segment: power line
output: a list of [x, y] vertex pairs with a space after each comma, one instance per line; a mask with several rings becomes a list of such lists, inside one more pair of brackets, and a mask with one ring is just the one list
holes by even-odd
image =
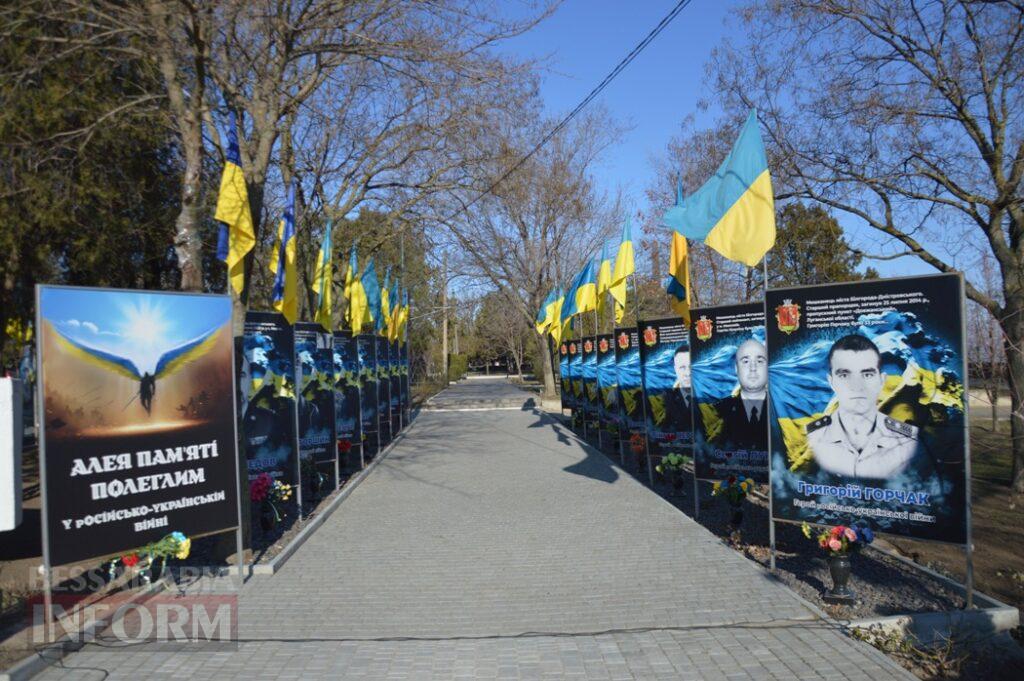
[[465, 212], [481, 199], [492, 191], [516, 171], [570, 122], [614, 80], [674, 19], [693, 0], [680, 0], [659, 22], [604, 78], [598, 85], [591, 90], [577, 106], [573, 109], [527, 153], [508, 170], [470, 202], [464, 205], [449, 216], [446, 221], [449, 222]]

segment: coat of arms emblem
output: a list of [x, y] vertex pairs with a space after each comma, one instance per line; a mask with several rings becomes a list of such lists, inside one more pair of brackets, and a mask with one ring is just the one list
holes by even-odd
[[643, 332], [643, 337], [645, 345], [652, 346], [656, 344], [658, 339], [658, 335], [657, 330], [650, 326], [647, 326]]
[[618, 344], [619, 348], [624, 350], [629, 348], [629, 336], [626, 332], [622, 332], [618, 337]]
[[784, 333], [789, 334], [795, 331], [799, 328], [800, 314], [800, 305], [793, 303], [791, 299], [785, 299], [783, 304], [776, 307], [776, 316], [779, 330]]
[[706, 341], [712, 337], [713, 327], [714, 322], [703, 315], [695, 323], [695, 331], [698, 339], [702, 341]]
[[599, 351], [602, 353], [606, 353], [609, 348], [609, 344], [607, 338], [603, 338], [599, 340], [598, 345]]
[[593, 342], [589, 339], [584, 342], [584, 352], [589, 353], [593, 352]]

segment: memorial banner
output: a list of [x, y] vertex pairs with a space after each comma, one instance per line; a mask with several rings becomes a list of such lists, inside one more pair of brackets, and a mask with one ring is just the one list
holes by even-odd
[[50, 564], [57, 565], [126, 552], [179, 530], [188, 537], [237, 528], [239, 487], [235, 432], [231, 301], [229, 296], [37, 286], [37, 328], [40, 334], [38, 364], [43, 413], [40, 458], [44, 526]]
[[647, 432], [649, 439], [664, 448], [680, 450], [689, 448], [692, 444], [692, 432], [690, 359], [687, 329], [680, 318], [673, 317], [664, 319], [639, 322], [640, 353], [647, 420]]
[[961, 276], [953, 274], [774, 290], [767, 292], [768, 348], [771, 432], [771, 477], [774, 518], [825, 524], [861, 522], [879, 531], [910, 537], [958, 543], [966, 543], [966, 464], [965, 353], [963, 333], [963, 292]]
[[333, 355], [335, 378], [335, 434], [337, 441], [340, 467], [344, 472], [358, 469], [359, 459], [355, 447], [361, 446], [360, 389], [359, 363], [355, 340], [348, 331], [336, 331], [333, 336]]
[[617, 432], [620, 424], [620, 417], [618, 407], [618, 397], [615, 359], [614, 338], [613, 334], [603, 334], [596, 337], [597, 365], [597, 384], [599, 396], [599, 407], [598, 414], [602, 428], [609, 432]]
[[390, 378], [390, 396], [391, 430], [393, 437], [398, 434], [402, 426], [402, 379], [400, 350], [398, 342], [388, 342], [389, 348]]
[[569, 347], [569, 375], [571, 400], [570, 404], [573, 411], [574, 420], [582, 414], [584, 396], [582, 370], [582, 349], [580, 339], [572, 339], [568, 341]]
[[408, 346], [406, 342], [402, 341], [400, 345], [401, 396], [401, 405], [405, 426], [409, 425], [411, 418], [410, 379], [410, 368], [409, 361]]
[[631, 434], [643, 431], [645, 425], [644, 421], [642, 375], [639, 350], [639, 333], [635, 327], [615, 329], [615, 360], [616, 380], [618, 387], [619, 411], [623, 426], [620, 432], [621, 439], [628, 439]]
[[584, 337], [582, 341], [582, 351], [581, 368], [583, 384], [583, 410], [588, 421], [596, 422], [598, 415], [598, 410], [600, 398], [598, 390], [597, 375], [597, 349], [594, 337]]
[[335, 463], [337, 455], [335, 429], [333, 338], [317, 323], [297, 322], [295, 326], [296, 380], [298, 386], [299, 440], [299, 452], [303, 490], [309, 490], [312, 494], [306, 500], [313, 499], [336, 487], [335, 472]]
[[742, 475], [763, 482], [768, 481], [767, 351], [765, 345], [765, 320], [763, 302], [707, 308], [694, 308], [691, 313], [692, 325], [690, 331], [693, 400], [696, 406], [696, 422], [694, 430], [694, 464], [698, 478], [721, 479], [733, 475]]
[[294, 332], [283, 316], [276, 312], [251, 311], [246, 313], [243, 334], [243, 356], [239, 381], [243, 414], [242, 425], [250, 481], [264, 472], [286, 484], [298, 484], [297, 407], [294, 376]]
[[378, 429], [378, 415], [379, 403], [375, 336], [367, 334], [359, 334], [357, 338], [357, 348], [361, 389], [361, 424], [364, 452], [365, 456], [371, 456], [379, 450], [380, 444]]
[[563, 341], [558, 345], [559, 361], [559, 378], [560, 382], [559, 389], [561, 408], [563, 411], [572, 408], [571, 393], [569, 378], [569, 363], [568, 342]]
[[389, 349], [389, 344], [385, 336], [375, 336], [377, 364], [378, 396], [379, 400], [378, 407], [379, 422], [378, 431], [380, 446], [383, 447], [390, 443], [393, 437], [391, 425], [391, 391]]

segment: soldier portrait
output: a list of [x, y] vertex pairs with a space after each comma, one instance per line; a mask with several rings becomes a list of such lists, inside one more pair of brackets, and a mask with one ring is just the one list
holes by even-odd
[[729, 445], [736, 449], [763, 451], [767, 449], [767, 423], [766, 419], [767, 399], [767, 351], [763, 343], [754, 338], [748, 338], [738, 346], [734, 359], [736, 373], [740, 386], [739, 393], [720, 400], [715, 404], [715, 410], [722, 419], [723, 425], [714, 441], [719, 445]]
[[683, 345], [673, 354], [673, 368], [675, 375], [675, 381], [671, 389], [666, 394], [665, 400], [666, 414], [666, 424], [662, 427], [668, 431], [684, 432], [691, 429], [692, 412], [691, 372], [690, 353], [688, 347]]
[[837, 407], [833, 413], [817, 419], [806, 426], [808, 447], [821, 470], [831, 474], [846, 477], [886, 479], [901, 475], [909, 466], [921, 449], [918, 428], [881, 413], [877, 404], [886, 378], [881, 368], [881, 354], [872, 340], [857, 334], [850, 334], [837, 339], [828, 352], [828, 382], [832, 389]]

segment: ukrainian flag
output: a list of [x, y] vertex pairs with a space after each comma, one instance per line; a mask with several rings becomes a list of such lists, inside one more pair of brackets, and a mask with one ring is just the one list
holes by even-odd
[[627, 292], [627, 278], [635, 272], [635, 257], [631, 234], [631, 220], [628, 216], [623, 227], [622, 237], [619, 245], [611, 278], [612, 282], [609, 291], [615, 300], [615, 317], [616, 323], [621, 323], [625, 313]]
[[597, 283], [595, 261], [589, 259], [587, 263], [574, 279], [566, 296], [565, 302], [562, 307], [561, 318], [563, 322], [572, 316], [596, 309], [596, 297]]
[[408, 292], [408, 289], [403, 289], [402, 294], [402, 305], [398, 320], [398, 330], [397, 332], [400, 340], [404, 341], [405, 337], [406, 327], [409, 319], [410, 311], [410, 304]]
[[551, 306], [551, 322], [547, 329], [549, 333], [554, 340], [556, 344], [560, 342], [566, 328], [566, 324], [561, 321], [561, 311], [564, 304], [565, 296], [560, 287], [557, 298]]
[[604, 244], [598, 272], [596, 289], [597, 301], [597, 308], [599, 315], [603, 315], [606, 307], [607, 297], [611, 287], [612, 281], [612, 269], [613, 261], [609, 258], [608, 253], [607, 244]]
[[313, 284], [313, 289], [317, 297], [317, 306], [314, 319], [328, 332], [333, 331], [332, 306], [333, 264], [331, 234], [333, 225], [328, 221], [320, 249], [317, 258]]
[[214, 218], [222, 223], [218, 240], [217, 258], [226, 262], [232, 287], [240, 294], [244, 287], [244, 257], [255, 245], [255, 235], [247, 193], [247, 189], [241, 165], [236, 118], [233, 113], [230, 118], [227, 134], [225, 160]]
[[374, 322], [375, 331], [379, 327], [377, 323], [381, 316], [381, 291], [379, 281], [375, 269], [374, 260], [371, 258], [364, 271], [361, 277], [362, 288], [365, 292], [365, 297], [367, 302], [366, 311], [367, 315], [364, 318], [364, 322]]
[[753, 268], [774, 245], [776, 232], [773, 193], [763, 142], [758, 127], [755, 109], [749, 115], [734, 146], [713, 177], [688, 198], [685, 205], [677, 198], [677, 204], [664, 214], [660, 223], [690, 239], [702, 241], [725, 257]]
[[399, 279], [396, 276], [389, 294], [389, 299], [391, 307], [389, 316], [386, 322], [387, 326], [389, 339], [393, 342], [398, 340], [400, 318], [403, 307], [400, 295]]
[[379, 334], [383, 329], [386, 335], [390, 337], [388, 330], [389, 321], [391, 313], [390, 288], [391, 267], [389, 265], [386, 269], [383, 285], [380, 291], [380, 298], [381, 302], [380, 309], [380, 314], [375, 321], [375, 329]]
[[690, 321], [690, 292], [688, 266], [688, 251], [686, 239], [677, 232], [673, 232], [669, 266], [670, 276], [666, 286], [666, 291], [670, 297], [670, 304], [672, 308], [685, 322], [689, 327]]
[[274, 309], [282, 313], [290, 325], [294, 324], [297, 318], [298, 299], [297, 294], [296, 245], [294, 216], [295, 202], [295, 186], [294, 181], [289, 188], [285, 211], [279, 226], [277, 241], [277, 254], [270, 264], [270, 270], [275, 276], [272, 292], [272, 300]]
[[343, 292], [348, 303], [346, 317], [354, 336], [361, 333], [363, 323], [367, 313], [367, 298], [358, 274], [357, 248], [354, 244], [351, 250], [349, 266], [346, 274]]
[[558, 301], [561, 294], [560, 290], [556, 287], [551, 290], [542, 304], [535, 319], [535, 327], [538, 334], [544, 334], [557, 319], [553, 316], [555, 305]]

